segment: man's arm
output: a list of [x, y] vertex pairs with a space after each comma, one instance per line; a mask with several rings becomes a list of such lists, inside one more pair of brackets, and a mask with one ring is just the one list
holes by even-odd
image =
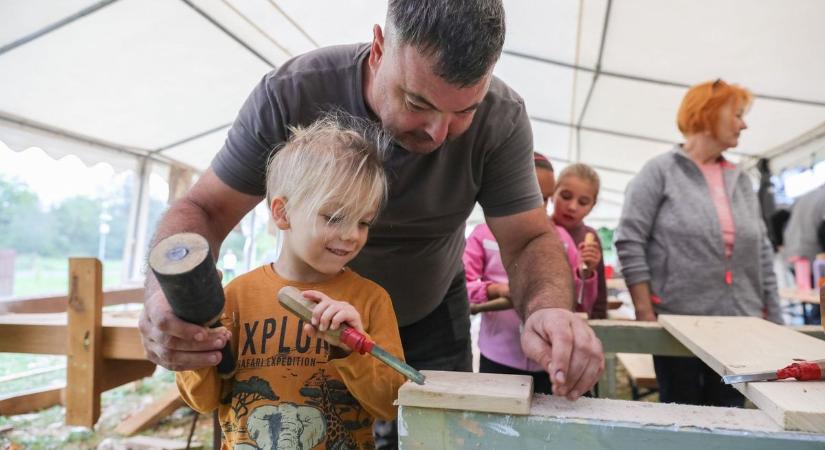
[[573, 297], [573, 281], [571, 269], [565, 260], [563, 247], [545, 212], [540, 207], [526, 212], [502, 217], [487, 217], [487, 222], [499, 244], [503, 261], [508, 273], [513, 301], [516, 309], [524, 319], [524, 330], [521, 340], [524, 354], [548, 370], [553, 386], [553, 393], [576, 399], [595, 385], [604, 369], [604, 359], [601, 343], [587, 323], [572, 313]]
[[[152, 273], [147, 271], [144, 308], [139, 325], [145, 351], [149, 360], [171, 370], [190, 370], [215, 365], [220, 359], [220, 350], [230, 338], [229, 331], [223, 328], [210, 329], [182, 321], [175, 316]], [[159, 223], [151, 245], [170, 235], [181, 232], [193, 232], [203, 235], [209, 242], [214, 258], [218, 255], [221, 244], [233, 227], [260, 201], [261, 197], [238, 192], [221, 181], [210, 168], [192, 187], [183, 198], [174, 203]]]

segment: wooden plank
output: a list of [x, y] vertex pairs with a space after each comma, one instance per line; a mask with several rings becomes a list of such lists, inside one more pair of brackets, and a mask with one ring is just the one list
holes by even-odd
[[424, 370], [426, 381], [423, 386], [408, 381], [399, 389], [398, 398], [399, 405], [454, 409], [512, 414], [529, 414], [530, 402], [533, 390], [533, 381], [531, 376], [439, 371]]
[[659, 324], [655, 322], [645, 322], [610, 320], [589, 320], [589, 324], [601, 341], [605, 353], [641, 353], [671, 356], [692, 356], [690, 350], [683, 345], [671, 335]]
[[[46, 313], [67, 312], [68, 298], [70, 297], [66, 294], [56, 294], [52, 295], [38, 296], [16, 297], [8, 298], [0, 300], [0, 313]], [[143, 303], [144, 288], [140, 286], [128, 286], [108, 289], [104, 291], [104, 306], [131, 303]]]
[[41, 388], [20, 393], [16, 393], [12, 395], [0, 398], [0, 416], [6, 416], [29, 413], [41, 410], [61, 403], [61, 392], [64, 386], [52, 387]]
[[794, 288], [781, 288], [779, 292], [780, 297], [788, 301], [815, 304], [820, 304], [820, 294], [815, 290], [801, 290]]
[[654, 367], [652, 355], [642, 354], [618, 353], [617, 358], [633, 381], [638, 387], [649, 388], [655, 388], [658, 386]]
[[70, 289], [68, 319], [67, 379], [66, 412], [66, 424], [93, 427], [100, 415], [100, 396], [102, 389], [101, 377], [102, 361], [102, 264], [96, 258], [70, 258], [69, 268]]
[[606, 285], [608, 289], [627, 290], [626, 281], [622, 278], [611, 278], [606, 280]]
[[822, 449], [825, 444], [825, 435], [783, 431], [761, 411], [735, 408], [714, 408], [684, 405], [585, 398], [572, 402], [553, 396], [535, 395], [529, 415], [523, 416], [405, 406], [399, 407], [399, 448], [404, 450], [413, 449], [474, 449], [483, 448], [500, 449], [533, 448], [566, 450], [571, 449], [651, 450], [714, 449], [737, 450], [795, 450]]
[[156, 400], [132, 415], [118, 425], [115, 431], [124, 435], [129, 436], [151, 427], [166, 417], [185, 404], [180, 396], [176, 387], [173, 387]]
[[[66, 347], [67, 337], [66, 328], [67, 320], [66, 313], [51, 313], [49, 314], [6, 314], [0, 315], [0, 352], [40, 354], [66, 354]], [[125, 317], [116, 313], [106, 312], [103, 318], [103, 346], [102, 350], [104, 358], [132, 360], [145, 360], [145, 355], [137, 325], [138, 317]]]
[[[719, 374], [723, 375], [756, 372], [774, 371], [791, 363], [796, 359], [809, 360], [825, 358], [825, 342], [756, 317], [717, 317], [660, 315], [659, 320], [665, 328]], [[733, 385], [785, 429], [825, 433], [825, 381], [802, 382], [794, 381], [747, 383]]]

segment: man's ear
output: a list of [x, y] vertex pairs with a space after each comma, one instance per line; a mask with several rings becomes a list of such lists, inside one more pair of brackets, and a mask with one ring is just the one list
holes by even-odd
[[289, 230], [290, 225], [286, 210], [286, 197], [279, 196], [272, 199], [270, 206], [271, 215], [274, 223], [280, 230]]
[[373, 38], [370, 50], [369, 61], [369, 65], [373, 72], [376, 70], [383, 56], [384, 42], [384, 36], [380, 25], [375, 24], [373, 28]]

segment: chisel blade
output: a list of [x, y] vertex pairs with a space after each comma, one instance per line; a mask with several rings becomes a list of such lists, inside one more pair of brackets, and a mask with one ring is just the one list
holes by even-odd
[[742, 383], [746, 382], [765, 381], [770, 381], [778, 379], [776, 371], [771, 372], [766, 372], [746, 374], [736, 375], [727, 375], [722, 377], [722, 381], [726, 384]]

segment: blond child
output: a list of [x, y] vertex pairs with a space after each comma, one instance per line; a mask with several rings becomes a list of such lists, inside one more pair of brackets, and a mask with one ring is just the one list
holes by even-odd
[[[553, 203], [554, 207], [552, 219], [555, 224], [564, 228], [572, 237], [579, 249], [579, 255], [584, 265], [583, 278], [589, 278], [589, 272], [595, 271], [598, 277], [596, 298], [588, 317], [595, 319], [602, 319], [607, 317], [607, 293], [604, 264], [601, 251], [601, 244], [596, 230], [584, 224], [583, 220], [592, 210], [596, 203], [600, 187], [600, 179], [595, 170], [586, 164], [576, 163], [568, 166], [562, 170], [558, 177], [553, 196]], [[595, 239], [590, 243], [585, 242], [587, 233], [592, 233]]]
[[[232, 380], [220, 380], [214, 367], [177, 373], [177, 383], [183, 399], [194, 409], [204, 414], [217, 408], [223, 433], [222, 448], [374, 448], [372, 426], [375, 419], [390, 420], [397, 416], [393, 403], [404, 378], [372, 357], [329, 345], [317, 330], [337, 329], [343, 322], [367, 334], [391, 354], [404, 358], [397, 323], [390, 298], [384, 289], [345, 267], [364, 247], [370, 227], [388, 190], [382, 159], [383, 145], [380, 131], [339, 115], [326, 117], [304, 129], [294, 129], [292, 137], [273, 157], [267, 169], [267, 200], [274, 223], [284, 233], [283, 246], [277, 260], [238, 277], [226, 287], [225, 323], [231, 323], [234, 350], [237, 357], [237, 371]], [[306, 324], [280, 306], [275, 295], [286, 284], [302, 290], [305, 297], [316, 302], [311, 324]]]

